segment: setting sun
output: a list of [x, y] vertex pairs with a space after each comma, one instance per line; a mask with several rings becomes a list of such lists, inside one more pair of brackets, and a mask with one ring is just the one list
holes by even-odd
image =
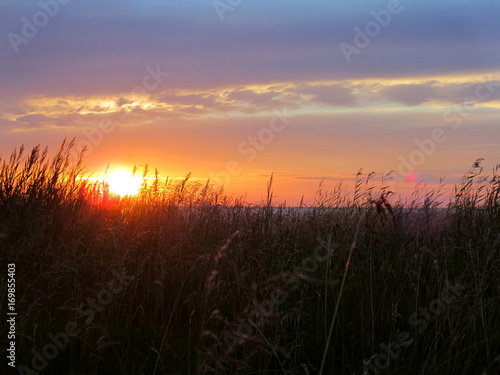
[[133, 195], [137, 195], [142, 185], [143, 180], [140, 176], [134, 175], [129, 171], [124, 170], [120, 170], [110, 174], [107, 178], [107, 183], [111, 192], [120, 196]]

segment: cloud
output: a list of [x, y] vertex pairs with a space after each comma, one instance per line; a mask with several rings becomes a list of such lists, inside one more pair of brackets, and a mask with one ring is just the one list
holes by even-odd
[[480, 102], [491, 102], [500, 100], [500, 80], [492, 80], [486, 79], [481, 82], [469, 82], [460, 84], [450, 85], [447, 87], [443, 87], [442, 94], [445, 97], [451, 102], [458, 104], [467, 102], [471, 99], [477, 100]]
[[16, 118], [16, 121], [19, 122], [23, 123], [24, 126], [35, 128], [39, 128], [50, 124], [53, 123], [53, 119], [44, 115], [40, 114], [32, 114], [28, 115], [22, 116]]
[[176, 105], [191, 106], [202, 106], [206, 107], [215, 106], [218, 95], [210, 93], [178, 93], [173, 91], [171, 92], [160, 96], [156, 99], [160, 102]]
[[[172, 73], [164, 84], [171, 88], [211, 89], [216, 87], [266, 83], [280, 81], [307, 82], [327, 79], [338, 80], [374, 77], [396, 77], [459, 73], [470, 71], [495, 71], [500, 63], [497, 42], [500, 38], [500, 30], [497, 26], [496, 6], [483, 1], [479, 3], [462, 2], [459, 8], [448, 1], [424, 5], [407, 2], [402, 13], [394, 16], [392, 22], [348, 65], [338, 45], [342, 42], [353, 42], [355, 26], [363, 27], [370, 18], [370, 11], [385, 8], [364, 0], [348, 6], [340, 2], [322, 1], [300, 2], [292, 6], [282, 1], [273, 2], [249, 1], [227, 14], [227, 22], [220, 21], [210, 1], [168, 2], [149, 1], [145, 2], [101, 0], [99, 9], [94, 9], [95, 2], [70, 2], [16, 55], [7, 40], [1, 53], [6, 59], [0, 73], [2, 95], [20, 96], [39, 94], [53, 96], [79, 95], [83, 96], [104, 93], [128, 92], [141, 83], [147, 66], [157, 64]], [[30, 17], [38, 7], [11, 3], [5, 11], [0, 12], [0, 35], [21, 31], [21, 16]], [[326, 103], [337, 99], [325, 97]]]
[[314, 102], [335, 106], [351, 106], [356, 104], [355, 98], [350, 88], [348, 88], [341, 84], [319, 85], [311, 85], [305, 84], [289, 91], [303, 95], [311, 95]]
[[249, 89], [240, 89], [231, 92], [227, 97], [228, 100], [233, 100], [245, 102], [252, 105], [267, 105], [273, 100], [277, 99], [280, 93], [275, 91], [271, 91], [260, 93], [254, 91]]
[[8, 131], [13, 129], [17, 126], [20, 125], [13, 121], [7, 120], [0, 118], [0, 129], [2, 129], [4, 131]]
[[[442, 107], [443, 111], [447, 110], [451, 104], [461, 104], [476, 93], [479, 86], [482, 100], [484, 108], [493, 111], [498, 110], [500, 95], [500, 81], [494, 78], [486, 78], [475, 75], [452, 77], [421, 77], [398, 79], [291, 82], [283, 82], [258, 85], [253, 84], [214, 88], [205, 90], [171, 89], [156, 93], [138, 95], [125, 92], [84, 96], [71, 95], [58, 97], [37, 95], [28, 97], [18, 101], [12, 100], [0, 102], [1, 117], [6, 120], [15, 120], [18, 125], [23, 124], [28, 127], [57, 126], [74, 127], [89, 126], [103, 118], [112, 117], [119, 124], [135, 125], [146, 124], [152, 119], [165, 120], [184, 118], [224, 118], [228, 116], [268, 114], [286, 107], [297, 112], [310, 114], [341, 110], [346, 114], [372, 113], [373, 109], [386, 110], [392, 105], [400, 110], [404, 110], [403, 115], [419, 116], [412, 107], [431, 102], [434, 108]], [[376, 118], [369, 114], [372, 124], [376, 124]], [[347, 118], [339, 127], [345, 127], [348, 122]], [[135, 123], [130, 122], [133, 117]]]
[[121, 97], [115, 101], [116, 105], [119, 107], [121, 107], [126, 104], [131, 104], [132, 102], [132, 101], [122, 97]]
[[415, 106], [439, 97], [437, 88], [432, 84], [403, 84], [384, 87], [380, 92], [381, 96], [395, 102], [410, 106]]

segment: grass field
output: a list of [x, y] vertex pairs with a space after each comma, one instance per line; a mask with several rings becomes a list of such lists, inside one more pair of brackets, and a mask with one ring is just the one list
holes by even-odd
[[[486, 177], [478, 160], [464, 176], [447, 208], [438, 205], [447, 198], [432, 190], [411, 202], [397, 202], [384, 186], [375, 188], [368, 176], [359, 174], [353, 193], [339, 189], [318, 194], [315, 207], [285, 207], [274, 201], [271, 180], [266, 201], [257, 206], [226, 196], [222, 190], [192, 181], [148, 181], [138, 196], [121, 198], [111, 195], [103, 184], [82, 178], [82, 161], [70, 164], [71, 144], [65, 144], [53, 160], [37, 147], [32, 152], [16, 151], [0, 165], [0, 236], [2, 320], [7, 320], [7, 265], [15, 264], [16, 370], [5, 365], [5, 373], [40, 374], [448, 374], [500, 374], [500, 166]], [[0, 343], [3, 351], [9, 347], [8, 326], [2, 324]]]

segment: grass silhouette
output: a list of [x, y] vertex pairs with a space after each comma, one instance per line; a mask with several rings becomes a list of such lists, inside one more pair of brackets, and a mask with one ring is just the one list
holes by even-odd
[[[36, 147], [28, 154], [22, 147], [0, 162], [0, 255], [2, 264], [16, 263], [17, 364], [33, 369], [33, 359], [37, 352], [45, 358], [37, 363], [42, 374], [318, 374], [495, 374], [499, 370], [500, 334], [500, 165], [486, 177], [478, 159], [457, 185], [450, 204], [443, 208], [441, 192], [431, 190], [409, 202], [396, 201], [385, 186], [377, 188], [359, 171], [352, 194], [340, 185], [329, 193], [319, 189], [314, 207], [287, 207], [274, 202], [271, 178], [265, 202], [256, 206], [226, 195], [221, 189], [186, 178], [181, 181], [146, 179], [138, 196], [120, 198], [111, 194], [104, 183], [84, 178], [83, 154], [73, 155], [73, 142], [64, 143], [54, 158], [48, 159], [48, 151]], [[49, 360], [43, 351], [69, 322], [75, 322], [79, 332]], [[450, 303], [436, 313], [432, 312], [433, 301], [439, 300], [446, 286], [459, 283], [463, 287]], [[387, 355], [388, 363], [380, 364], [385, 344], [397, 342], [399, 333], [408, 332], [407, 345]], [[103, 290], [112, 290], [118, 273], [128, 280], [120, 290], [104, 299]], [[5, 313], [7, 288], [2, 282], [2, 309]], [[1, 345], [7, 347], [7, 330], [2, 328]], [[415, 314], [423, 323], [411, 324]]]

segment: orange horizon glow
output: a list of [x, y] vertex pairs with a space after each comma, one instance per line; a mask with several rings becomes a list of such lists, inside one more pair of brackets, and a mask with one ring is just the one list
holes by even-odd
[[[295, 207], [303, 204], [307, 207], [313, 207], [321, 204], [320, 191], [323, 198], [327, 198], [341, 186], [341, 196], [345, 197], [344, 203], [349, 205], [353, 198], [356, 184], [356, 174], [341, 174], [320, 179], [302, 179], [298, 176], [292, 176], [284, 174], [274, 174], [272, 187], [273, 195], [273, 205], [285, 204], [291, 207]], [[458, 182], [458, 174], [456, 180], [448, 179], [443, 183], [432, 182], [428, 183], [422, 181], [417, 173], [410, 174], [404, 179], [393, 178], [388, 180], [382, 179], [383, 173], [376, 173], [367, 183], [368, 172], [363, 172], [357, 179], [362, 182], [363, 190], [371, 193], [371, 199], [377, 199], [384, 187], [386, 192], [392, 192], [388, 199], [394, 204], [399, 202], [406, 206], [423, 203], [427, 194], [432, 194], [440, 202], [440, 206], [444, 207], [453, 200], [455, 187]], [[150, 174], [143, 177], [144, 171], [131, 172], [136, 169], [121, 163], [120, 167], [111, 168], [111, 173], [107, 170], [96, 177], [90, 176], [81, 178], [103, 184], [108, 192], [120, 198], [137, 196], [142, 188], [158, 177], [160, 184], [184, 180], [187, 176], [166, 176], [159, 172], [157, 176]], [[237, 176], [227, 181], [228, 185], [223, 185], [207, 178], [193, 175], [188, 179], [189, 182], [203, 186], [209, 182], [213, 189], [221, 192], [230, 199], [242, 199], [249, 204], [254, 205], [264, 204], [267, 197], [267, 187], [271, 174], [266, 175]], [[368, 195], [364, 195], [357, 203], [361, 204], [368, 204]], [[325, 201], [326, 206], [334, 201]]]

